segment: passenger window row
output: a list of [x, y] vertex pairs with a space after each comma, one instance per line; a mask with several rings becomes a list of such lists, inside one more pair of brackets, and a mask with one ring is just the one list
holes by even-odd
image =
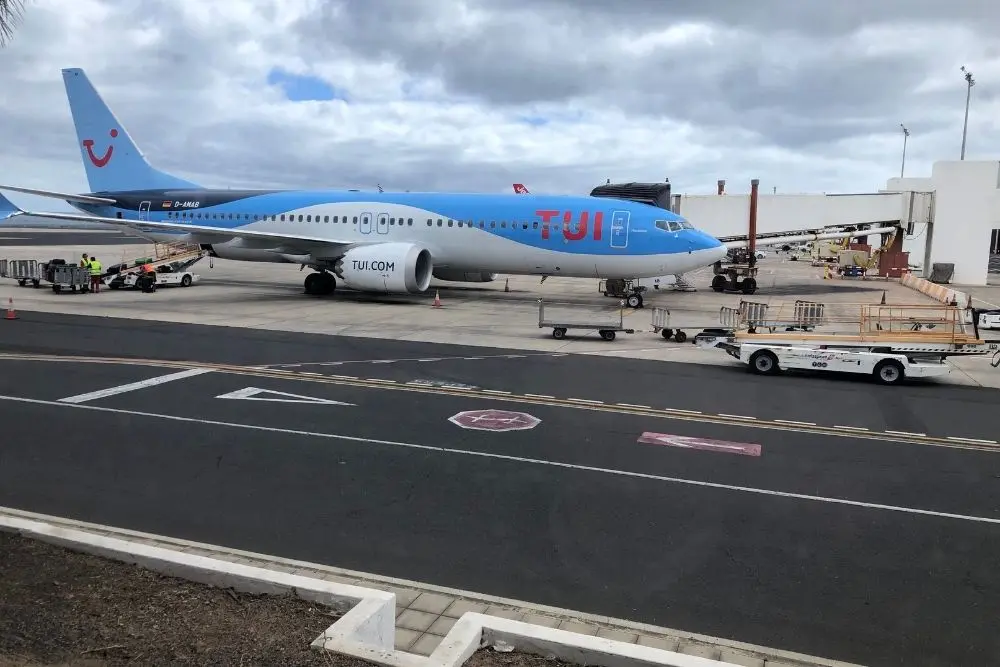
[[[170, 212], [167, 217], [182, 219], [209, 219], [216, 220], [220, 219], [256, 221], [288, 221], [335, 223], [348, 224], [348, 216], [292, 215], [293, 214], [265, 215], [242, 213], [235, 213]], [[438, 218], [435, 226], [442, 227], [446, 223], [448, 227], [464, 227], [475, 228], [477, 225], [475, 220], [462, 220], [444, 219]], [[515, 229], [519, 227], [525, 230], [529, 228], [529, 222], [499, 221], [500, 229]], [[412, 218], [405, 219], [389, 218], [388, 225], [413, 226], [414, 222]], [[487, 226], [486, 220], [480, 220], [477, 227], [484, 230]], [[494, 229], [498, 227], [498, 221], [489, 221], [489, 228]], [[435, 225], [435, 219], [426, 219], [426, 225], [430, 227]], [[530, 224], [531, 229], [538, 229], [540, 224], [536, 221]], [[359, 216], [353, 216], [351, 223], [355, 225], [359, 223]], [[554, 225], [554, 230], [560, 230], [560, 225]]]

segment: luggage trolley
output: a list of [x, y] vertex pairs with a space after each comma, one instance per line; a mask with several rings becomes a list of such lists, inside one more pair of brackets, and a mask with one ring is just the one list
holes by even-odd
[[678, 343], [684, 343], [687, 339], [687, 334], [681, 329], [675, 329], [670, 327], [670, 313], [669, 309], [661, 307], [654, 307], [652, 314], [652, 325], [654, 333], [660, 333], [664, 339], [670, 340], [671, 338]]

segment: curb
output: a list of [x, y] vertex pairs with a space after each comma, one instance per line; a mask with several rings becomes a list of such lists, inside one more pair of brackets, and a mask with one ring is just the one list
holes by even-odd
[[[21, 533], [37, 539], [205, 584], [255, 593], [288, 594], [328, 606], [345, 614], [310, 644], [316, 650], [326, 650], [392, 667], [460, 667], [479, 649], [490, 645], [500, 651], [517, 650], [582, 665], [690, 667], [736, 667], [740, 665], [764, 665], [768, 667], [856, 667], [860, 666], [662, 628], [534, 605], [360, 573], [351, 573], [363, 579], [358, 585], [318, 577], [326, 572], [342, 574], [350, 571], [143, 533], [0, 507], [0, 531]], [[529, 609], [600, 622], [661, 636], [671, 635], [716, 647], [717, 659], [536, 624], [473, 611], [463, 613], [429, 656], [395, 649], [398, 594], [366, 585], [379, 585], [382, 580], [427, 591], [448, 592], [463, 598], [517, 605]], [[161, 543], [143, 543], [140, 538]]]

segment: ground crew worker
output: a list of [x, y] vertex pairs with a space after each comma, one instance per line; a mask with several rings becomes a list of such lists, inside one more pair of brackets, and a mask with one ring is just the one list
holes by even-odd
[[155, 290], [156, 277], [155, 270], [152, 263], [144, 263], [141, 268], [142, 273], [139, 279], [143, 280], [142, 290], [146, 292], [151, 292]]
[[88, 254], [83, 252], [82, 257], [82, 258], [79, 265], [81, 268], [88, 268], [89, 270], [89, 263]]
[[96, 293], [100, 293], [100, 282], [102, 271], [102, 266], [100, 262], [95, 256], [90, 259], [89, 265], [91, 280], [91, 290]]

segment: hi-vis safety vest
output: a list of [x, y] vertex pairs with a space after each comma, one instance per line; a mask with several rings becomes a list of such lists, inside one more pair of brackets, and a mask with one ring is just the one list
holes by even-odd
[[96, 260], [91, 260], [89, 265], [90, 271], [91, 276], [97, 276], [101, 275], [102, 271], [102, 266], [100, 262]]

